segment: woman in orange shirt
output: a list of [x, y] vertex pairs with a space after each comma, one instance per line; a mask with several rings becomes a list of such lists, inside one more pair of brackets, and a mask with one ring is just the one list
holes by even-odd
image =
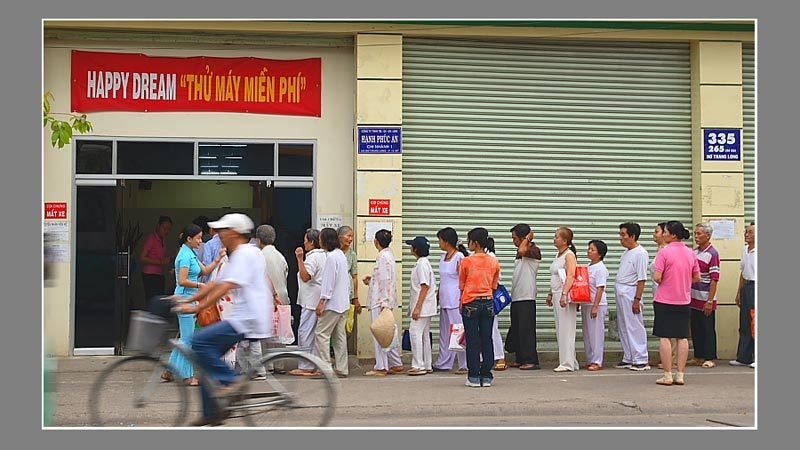
[[493, 343], [492, 338], [494, 315], [492, 295], [499, 283], [500, 265], [496, 259], [486, 254], [485, 249], [488, 243], [488, 231], [484, 228], [474, 228], [468, 234], [468, 246], [473, 255], [463, 259], [459, 267], [459, 283], [462, 294], [461, 299], [461, 310], [465, 331], [468, 375], [465, 386], [472, 387], [490, 387], [493, 377], [491, 370], [494, 364]]

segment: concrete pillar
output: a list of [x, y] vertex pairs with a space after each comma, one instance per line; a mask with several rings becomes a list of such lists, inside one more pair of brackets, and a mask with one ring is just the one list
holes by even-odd
[[725, 240], [715, 231], [711, 242], [721, 254], [721, 277], [718, 287], [717, 333], [718, 355], [720, 359], [734, 359], [738, 340], [738, 309], [734, 303], [739, 274], [738, 265], [744, 243], [743, 236], [745, 227], [744, 206], [744, 172], [742, 160], [734, 161], [715, 161], [705, 160], [703, 130], [716, 128], [743, 130], [742, 81], [742, 47], [740, 42], [723, 42], [697, 41], [691, 45], [692, 76], [693, 187], [693, 222], [721, 220], [734, 221], [734, 237]]
[[[402, 154], [359, 154], [359, 127], [400, 127], [402, 123], [402, 35], [358, 34], [355, 41], [356, 63], [356, 128], [354, 132], [354, 149], [356, 164], [355, 202], [356, 206], [355, 248], [359, 262], [359, 279], [371, 274], [378, 251], [373, 245], [374, 233], [368, 237], [366, 230], [369, 222], [391, 223], [393, 239], [391, 247], [396, 259], [397, 291], [398, 305], [403, 305], [402, 292], [402, 253], [403, 249], [402, 220]], [[358, 337], [357, 354], [359, 358], [374, 358], [374, 349], [370, 329], [371, 317], [365, 310], [358, 321]], [[388, 215], [370, 214], [369, 199], [390, 201]], [[365, 306], [368, 300], [368, 287], [359, 281], [359, 297]], [[402, 332], [402, 308], [396, 308], [395, 313], [398, 329]]]

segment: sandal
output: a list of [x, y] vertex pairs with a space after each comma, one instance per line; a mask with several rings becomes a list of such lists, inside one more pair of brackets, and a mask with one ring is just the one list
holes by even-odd
[[175, 379], [174, 378], [171, 372], [166, 370], [164, 371], [163, 371], [161, 375], [161, 379], [165, 382], [171, 382]]
[[186, 378], [183, 380], [186, 385], [191, 386], [199, 386], [199, 380], [193, 377], [189, 377], [191, 378]]
[[524, 364], [519, 366], [519, 369], [522, 370], [539, 370], [540, 368], [541, 367], [535, 364], [530, 363], [528, 364]]
[[496, 361], [495, 365], [494, 370], [499, 371], [503, 371], [507, 369], [507, 365], [505, 359], [501, 359]]
[[468, 369], [457, 369], [454, 373], [459, 375], [468, 374]]
[[520, 363], [515, 361], [516, 362], [507, 363], [507, 366], [513, 368], [517, 368], [521, 366], [521, 364]]
[[701, 367], [704, 368], [711, 368], [715, 367], [716, 364], [711, 360], [708, 360], [704, 361]]
[[289, 371], [288, 373], [289, 375], [298, 376], [306, 376], [313, 372], [303, 369], [301, 369], [297, 368], [299, 369], [294, 369]]

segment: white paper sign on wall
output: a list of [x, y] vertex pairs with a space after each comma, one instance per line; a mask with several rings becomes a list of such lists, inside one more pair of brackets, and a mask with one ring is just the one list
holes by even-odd
[[332, 228], [337, 229], [343, 225], [343, 215], [319, 215], [317, 218], [317, 229], [321, 230], [324, 228]]

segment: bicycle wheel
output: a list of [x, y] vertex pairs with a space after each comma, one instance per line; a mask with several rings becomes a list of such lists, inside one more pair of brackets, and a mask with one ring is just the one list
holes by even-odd
[[92, 426], [117, 427], [130, 427], [143, 426], [158, 427], [183, 425], [186, 419], [189, 399], [186, 385], [179, 381], [163, 382], [160, 375], [166, 370], [175, 373], [170, 366], [155, 358], [145, 355], [139, 355], [126, 358], [116, 362], [103, 371], [94, 382], [89, 397], [89, 409]]
[[319, 376], [296, 376], [285, 374], [275, 375], [268, 373], [266, 381], [249, 381], [243, 400], [230, 406], [232, 419], [240, 418], [245, 426], [264, 427], [320, 427], [328, 425], [333, 416], [336, 403], [336, 388], [339, 382], [329, 367], [312, 355], [296, 352], [285, 352], [266, 356], [261, 361], [262, 365], [272, 363], [274, 367], [295, 368], [301, 363], [319, 372]]

